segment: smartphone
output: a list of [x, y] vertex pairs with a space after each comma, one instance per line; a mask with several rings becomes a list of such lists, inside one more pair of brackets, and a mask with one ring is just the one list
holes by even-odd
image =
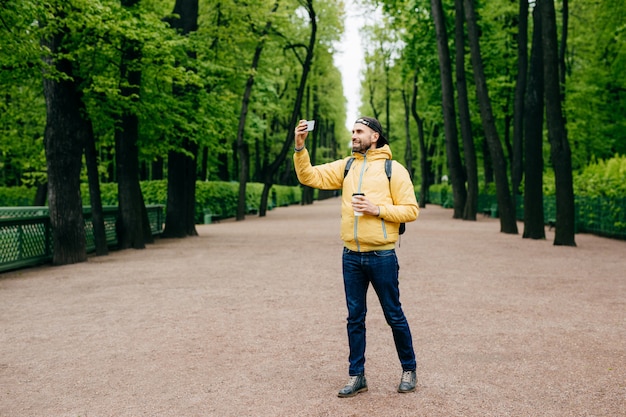
[[311, 120], [306, 122], [307, 124], [307, 131], [313, 131], [315, 126], [315, 120]]

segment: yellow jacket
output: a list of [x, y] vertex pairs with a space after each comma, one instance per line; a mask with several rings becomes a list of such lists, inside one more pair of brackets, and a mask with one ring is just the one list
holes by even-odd
[[[354, 160], [347, 175], [344, 177], [345, 168], [349, 157], [329, 163], [315, 166], [311, 166], [310, 157], [306, 149], [294, 153], [294, 163], [297, 176], [301, 183], [314, 188], [330, 190], [342, 189], [342, 207], [341, 238], [348, 249], [360, 252], [366, 252], [378, 250], [393, 249], [398, 238], [399, 224], [414, 221], [420, 212], [412, 183], [408, 171], [399, 163], [393, 160], [391, 180], [386, 177], [384, 161], [392, 158], [391, 150], [387, 144], [380, 148], [370, 150], [365, 154], [357, 153], [353, 154]], [[365, 215], [359, 218], [354, 216], [351, 204], [352, 193], [363, 193], [373, 203], [380, 207], [380, 216]]]

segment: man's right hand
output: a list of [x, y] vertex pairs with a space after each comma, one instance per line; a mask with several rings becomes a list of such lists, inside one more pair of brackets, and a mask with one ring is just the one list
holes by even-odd
[[305, 145], [305, 141], [308, 135], [307, 126], [306, 120], [300, 120], [298, 125], [296, 126], [295, 131], [295, 147], [296, 149], [300, 149], [304, 147]]

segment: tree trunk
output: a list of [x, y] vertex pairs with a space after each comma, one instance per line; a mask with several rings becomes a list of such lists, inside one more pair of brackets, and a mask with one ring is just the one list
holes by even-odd
[[[245, 142], [244, 137], [245, 124], [248, 111], [249, 103], [255, 78], [267, 35], [273, 23], [268, 18], [264, 30], [259, 35], [259, 40], [256, 47], [248, 77], [244, 91], [237, 134], [237, 151], [240, 163], [239, 170], [239, 192], [236, 221], [244, 220], [247, 206], [246, 201], [246, 186], [249, 176], [249, 151], [248, 146]], [[276, 3], [271, 11], [272, 15], [278, 8], [278, 3]]]
[[542, 18], [542, 39], [544, 67], [546, 114], [549, 141], [551, 146], [551, 158], [555, 173], [556, 197], [556, 228], [554, 245], [575, 246], [575, 209], [571, 160], [571, 155], [562, 107], [559, 77], [559, 62], [556, 29], [556, 18], [553, 0], [538, 0]]
[[196, 184], [195, 180], [196, 166], [197, 144], [196, 144], [184, 138], [182, 147], [190, 152], [191, 156], [181, 152], [175, 151], [168, 152], [168, 189], [165, 227], [162, 235], [166, 238], [182, 238], [188, 236], [196, 236], [197, 232], [195, 226], [195, 188]]
[[197, 179], [201, 181], [208, 181], [208, 146], [202, 146], [199, 151], [199, 160], [200, 161], [198, 168], [199, 173]]
[[481, 142], [481, 148], [483, 156], [484, 183], [486, 189], [489, 188], [489, 185], [494, 183], [494, 177], [493, 166], [488, 144], [486, 140], [483, 139]]
[[417, 82], [418, 74], [416, 70], [413, 77], [413, 84], [411, 103], [411, 112], [413, 117], [417, 124], [418, 130], [418, 139], [420, 156], [420, 168], [421, 178], [420, 191], [418, 199], [419, 207], [424, 208], [426, 207], [428, 193], [429, 179], [432, 175], [428, 161], [429, 156], [427, 152], [424, 131], [424, 121], [420, 116], [417, 110], [418, 84]]
[[45, 151], [47, 164], [49, 212], [52, 230], [53, 257], [52, 262], [55, 266], [83, 262], [87, 260], [85, 229], [80, 191], [80, 174], [82, 163], [83, 141], [81, 135], [80, 99], [77, 86], [70, 76], [73, 74], [71, 61], [61, 57], [53, 58], [56, 54], [66, 53], [61, 46], [64, 36], [62, 32], [51, 35], [43, 41], [53, 55], [44, 57], [45, 65], [54, 66], [55, 70], [67, 75], [66, 80], [44, 74], [43, 81], [43, 90], [46, 103], [47, 117], [44, 135]]
[[515, 211], [509, 188], [505, 157], [496, 127], [486, 82], [480, 49], [478, 29], [472, 0], [464, 0], [464, 8], [468, 32], [474, 76], [482, 123], [492, 160], [496, 182], [497, 201], [500, 219], [501, 233], [518, 234]]
[[[85, 136], [84, 145], [85, 159], [87, 171], [91, 208], [91, 217], [95, 246], [95, 252], [97, 256], [103, 256], [108, 255], [108, 248], [102, 203], [100, 186], [96, 145], [91, 120], [84, 120]], [[84, 104], [81, 99], [82, 112], [87, 118], [87, 113]]]
[[541, 40], [541, 14], [536, 6], [533, 12], [533, 32], [531, 58], [525, 102], [524, 132], [525, 142], [525, 148], [524, 169], [525, 173], [524, 194], [524, 227], [523, 238], [545, 239], [545, 226], [543, 206], [543, 125], [544, 103], [543, 60]]
[[[115, 140], [116, 152], [116, 170], [118, 185], [118, 192], [119, 208], [116, 226], [118, 242], [118, 247], [122, 249], [128, 248], [141, 249], [145, 248], [145, 244], [153, 241], [150, 229], [145, 227], [145, 221], [147, 215], [139, 182], [139, 155], [137, 142], [139, 135], [139, 123], [136, 107], [139, 101], [141, 78], [141, 70], [137, 69], [141, 60], [141, 44], [137, 39], [123, 38], [121, 48], [120, 77], [120, 93], [125, 102], [121, 114], [116, 122]], [[131, 8], [138, 4], [138, 0], [121, 0], [122, 7]]]
[[405, 166], [409, 173], [411, 180], [414, 176], [413, 167], [413, 153], [411, 140], [410, 127], [411, 110], [410, 107], [410, 99], [406, 96], [409, 96], [404, 88], [402, 90], [402, 96], [404, 108], [404, 120], [405, 142]]
[[[184, 136], [181, 145], [182, 151], [170, 151], [168, 155], [168, 195], [165, 226], [162, 236], [180, 238], [188, 236], [196, 236], [197, 232], [195, 227], [196, 219], [195, 213], [196, 207], [195, 195], [197, 175], [198, 144]], [[173, 12], [174, 16], [168, 20], [170, 26], [180, 31], [181, 35], [185, 36], [198, 29], [198, 0], [176, 0]], [[175, 96], [183, 97], [187, 95], [192, 96], [196, 93], [190, 88], [173, 86], [173, 92]], [[195, 60], [195, 52], [188, 52], [189, 60]]]
[[[320, 139], [323, 135], [324, 129], [322, 122], [319, 117], [319, 100], [317, 96], [313, 97], [313, 100], [309, 100], [309, 93], [307, 93], [306, 115], [313, 114], [312, 120], [317, 120], [314, 131], [310, 132], [309, 136], [311, 144], [310, 145], [310, 158], [312, 166], [317, 164], [317, 151], [320, 145]], [[308, 186], [302, 186], [302, 194], [301, 205], [308, 205], [313, 204], [314, 200], [315, 189]], [[312, 114], [309, 110], [311, 101], [315, 103]], [[306, 89], [310, 91], [310, 88]]]
[[520, 186], [522, 181], [524, 170], [524, 149], [523, 145], [524, 129], [524, 118], [526, 114], [524, 110], [524, 105], [528, 68], [528, 0], [519, 0], [519, 18], [517, 42], [518, 56], [518, 61], [517, 78], [515, 88], [513, 120], [513, 144], [511, 177], [512, 183], [512, 189], [514, 198], [520, 194]]
[[[229, 163], [228, 152], [224, 151], [219, 151], [217, 158], [217, 178], [222, 181], [230, 181], [231, 179], [229, 171]], [[218, 140], [220, 145], [220, 149], [226, 148], [227, 144], [227, 140], [224, 138], [219, 138]]]
[[385, 114], [386, 126], [385, 131], [388, 139], [391, 140], [391, 133], [392, 135], [391, 127], [390, 106], [391, 98], [390, 75], [389, 77], [390, 69], [390, 65], [388, 56], [383, 49], [381, 45], [381, 56], [385, 57], [383, 62], [383, 66], [385, 77]]
[[465, 171], [462, 165], [458, 142], [458, 135], [456, 123], [456, 117], [454, 101], [454, 94], [452, 78], [452, 68], [448, 44], [448, 39], [444, 14], [441, 0], [431, 0], [431, 8], [436, 31], [442, 93], [442, 104], [444, 120], [444, 125], [446, 149], [448, 166], [454, 199], [454, 211], [453, 218], [463, 218], [463, 214], [466, 202], [467, 194], [465, 186]]
[[465, 44], [463, 0], [455, 0], [455, 41], [456, 73], [457, 96], [459, 111], [459, 120], [463, 145], [467, 183], [467, 198], [463, 215], [463, 220], [476, 220], [476, 215], [478, 204], [478, 180], [476, 152], [471, 130], [471, 118], [469, 108], [465, 68]]
[[35, 197], [33, 202], [33, 206], [44, 206], [46, 205], [48, 190], [48, 182], [46, 181], [47, 182], [39, 183], [37, 185]]
[[164, 164], [163, 157], [159, 155], [155, 159], [151, 164], [151, 179], [154, 180], [160, 180], [164, 179]]
[[562, 0], [562, 14], [561, 12], [562, 20], [562, 35], [559, 50], [559, 74], [561, 97], [561, 102], [564, 103], [565, 99], [565, 91], [567, 71], [566, 60], [566, 54], [567, 44], [569, 29], [569, 0]]
[[124, 109], [117, 123], [117, 128], [115, 133], [116, 155], [116, 161], [118, 188], [119, 212], [116, 226], [119, 248], [124, 249], [128, 248], [141, 249], [145, 248], [146, 236], [143, 229], [142, 213], [146, 208], [141, 204], [142, 198], [139, 182], [139, 163], [137, 142], [139, 131], [137, 112], [132, 108], [139, 99], [130, 97], [138, 97], [141, 79], [141, 71], [132, 69], [141, 58], [140, 44], [135, 40], [125, 39], [122, 46], [122, 60], [120, 68], [122, 84], [128, 84], [121, 88], [121, 95], [130, 102]]
[[269, 192], [273, 184], [274, 177], [285, 160], [288, 150], [293, 147], [294, 139], [294, 130], [301, 112], [301, 108], [305, 89], [313, 58], [314, 47], [316, 42], [317, 22], [312, 0], [308, 0], [303, 4], [310, 18], [311, 26], [311, 30], [305, 58], [302, 67], [302, 72], [299, 85], [296, 93], [296, 97], [292, 112], [289, 118], [287, 129], [287, 135], [280, 152], [273, 162], [268, 165], [264, 170], [263, 177], [264, 186], [262, 194], [259, 212], [259, 216], [263, 217], [266, 215]]

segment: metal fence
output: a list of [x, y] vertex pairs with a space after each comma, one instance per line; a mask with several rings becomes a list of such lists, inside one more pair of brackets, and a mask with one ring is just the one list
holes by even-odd
[[[575, 233], [589, 233], [612, 238], [626, 240], [626, 197], [586, 197], [576, 196], [575, 201]], [[495, 195], [482, 194], [478, 195], [478, 212], [493, 217], [498, 217], [497, 199]], [[556, 196], [543, 196], [544, 221], [548, 225], [555, 226], [556, 216]], [[453, 206], [452, 193], [434, 193], [430, 192], [430, 203], [449, 207]], [[517, 196], [516, 203], [516, 218], [522, 222], [524, 218], [523, 196]]]
[[[48, 207], [9, 207], [0, 209], [0, 272], [30, 266], [51, 262], [54, 248], [52, 244], [50, 223]], [[115, 206], [108, 206], [103, 208], [106, 239], [109, 247], [117, 246], [117, 238], [115, 225], [119, 209]], [[164, 217], [162, 205], [146, 206], [151, 229], [153, 235], [161, 234]], [[95, 251], [95, 240], [92, 223], [91, 209], [87, 206], [83, 212], [88, 253]]]

